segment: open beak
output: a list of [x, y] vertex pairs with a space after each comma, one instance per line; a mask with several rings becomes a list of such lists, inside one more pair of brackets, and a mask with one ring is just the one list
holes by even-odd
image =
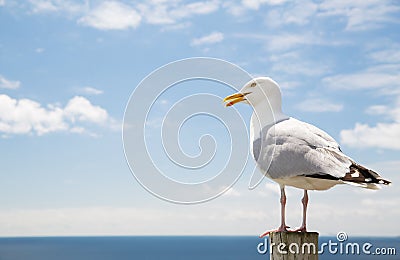
[[246, 100], [245, 97], [247, 95], [251, 93], [249, 92], [247, 93], [238, 93], [228, 96], [223, 99], [224, 102], [227, 102], [225, 106], [231, 106], [235, 104]]

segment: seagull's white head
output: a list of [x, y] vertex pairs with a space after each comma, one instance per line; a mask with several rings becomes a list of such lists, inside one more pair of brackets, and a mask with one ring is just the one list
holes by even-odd
[[226, 106], [231, 106], [237, 103], [242, 102], [250, 105], [255, 108], [262, 106], [270, 106], [275, 112], [281, 111], [281, 93], [278, 85], [275, 81], [268, 77], [259, 77], [251, 80], [243, 86], [239, 93], [228, 96], [223, 100], [226, 102]]

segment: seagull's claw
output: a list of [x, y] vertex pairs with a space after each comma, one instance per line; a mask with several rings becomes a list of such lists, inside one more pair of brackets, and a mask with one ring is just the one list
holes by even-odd
[[302, 226], [297, 229], [293, 230], [293, 232], [307, 232], [307, 230], [305, 226]]
[[273, 232], [293, 232], [289, 230], [286, 228], [291, 228], [288, 226], [281, 226], [275, 230], [271, 230], [264, 233], [259, 236], [261, 238], [262, 238], [268, 235]]

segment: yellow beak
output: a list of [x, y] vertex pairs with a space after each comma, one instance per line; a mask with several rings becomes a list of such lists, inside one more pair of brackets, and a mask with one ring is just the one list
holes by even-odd
[[243, 98], [248, 94], [251, 94], [249, 93], [243, 93], [245, 94], [240, 93], [236, 93], [236, 94], [231, 95], [224, 98], [223, 101], [225, 102], [229, 102], [224, 106], [231, 106], [235, 104], [243, 101], [247, 99]]

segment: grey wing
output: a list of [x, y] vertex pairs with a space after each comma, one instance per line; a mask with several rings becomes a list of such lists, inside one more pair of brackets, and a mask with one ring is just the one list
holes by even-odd
[[306, 123], [290, 118], [290, 119], [282, 121], [272, 126], [264, 128], [259, 139], [254, 142], [258, 142], [258, 153], [253, 156], [258, 159], [257, 163], [260, 169], [272, 178], [282, 178], [295, 176], [322, 175], [326, 175], [326, 178], [342, 178], [349, 171], [349, 167], [352, 163], [352, 160], [341, 152], [338, 144], [333, 138], [323, 131], [316, 127]]

